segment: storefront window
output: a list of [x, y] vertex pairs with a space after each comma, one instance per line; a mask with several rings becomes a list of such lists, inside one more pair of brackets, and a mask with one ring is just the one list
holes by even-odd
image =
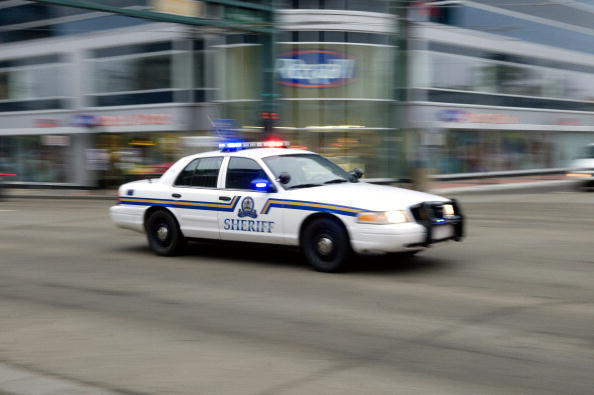
[[207, 132], [193, 133], [165, 132], [142, 133], [113, 133], [98, 134], [96, 142], [96, 149], [92, 151], [93, 158], [100, 157], [105, 158], [105, 162], [98, 166], [96, 161], [90, 165], [96, 170], [100, 185], [107, 186], [114, 186], [126, 181], [145, 178], [158, 177], [168, 169], [175, 161], [184, 156], [216, 149], [216, 141]]
[[[283, 43], [278, 44], [275, 66], [275, 80], [279, 95], [278, 106], [279, 120], [275, 122], [279, 136], [291, 141], [292, 146], [317, 152], [329, 158], [348, 171], [357, 168], [363, 169], [365, 177], [394, 177], [390, 163], [394, 161], [394, 130], [391, 119], [393, 108], [393, 47], [386, 45], [370, 45], [355, 43], [342, 44], [321, 42], [317, 44]], [[247, 139], [259, 138], [259, 121], [255, 117], [259, 103], [256, 89], [260, 83], [257, 70], [259, 47], [250, 45], [238, 45], [225, 48], [226, 62], [222, 63], [221, 76], [225, 94], [225, 117], [237, 120], [238, 126], [244, 130], [243, 137]], [[348, 32], [331, 32], [335, 40], [344, 40]], [[312, 39], [319, 40], [329, 32], [310, 32]], [[299, 40], [303, 38], [299, 31]]]
[[65, 183], [69, 181], [71, 157], [69, 136], [6, 136], [0, 138], [0, 172], [16, 174], [6, 181], [53, 183]]
[[543, 132], [501, 131], [457, 131], [451, 130], [447, 132], [445, 146], [436, 149], [431, 164], [439, 173], [446, 174], [522, 170], [550, 168], [556, 166], [553, 136]]

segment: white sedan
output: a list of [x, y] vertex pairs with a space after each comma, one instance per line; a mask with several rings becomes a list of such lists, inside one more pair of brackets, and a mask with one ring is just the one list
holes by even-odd
[[462, 240], [464, 219], [456, 201], [434, 195], [395, 187], [375, 185], [359, 181], [361, 171], [347, 172], [329, 160], [313, 152], [286, 148], [286, 143], [274, 141], [266, 143], [233, 143], [221, 145], [220, 150], [183, 157], [158, 179], [137, 181], [121, 185], [118, 192], [118, 204], [110, 208], [111, 219], [119, 227], [146, 233], [150, 247], [159, 255], [169, 256], [177, 254], [188, 239], [208, 239], [299, 246], [310, 265], [318, 271], [332, 272], [343, 269], [355, 253], [367, 254], [401, 252], [412, 255], [434, 243], [449, 240]]
[[571, 163], [571, 170], [566, 175], [572, 179], [578, 181], [578, 188], [587, 187], [594, 187], [594, 143], [593, 143], [586, 146], [582, 156]]

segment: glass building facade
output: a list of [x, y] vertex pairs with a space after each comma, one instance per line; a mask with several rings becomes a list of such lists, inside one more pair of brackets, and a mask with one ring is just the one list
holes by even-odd
[[[436, 174], [449, 174], [563, 168], [588, 143], [594, 141], [594, 51], [590, 44], [594, 35], [594, 3], [587, 1], [535, 3], [527, 0], [501, 3], [480, 0], [435, 5], [428, 2], [414, 2], [407, 10], [407, 24], [397, 19], [393, 1], [384, 0], [290, 0], [277, 10], [274, 54], [275, 132], [300, 147], [322, 153], [348, 170], [360, 167], [368, 178], [406, 178], [414, 166], [430, 167]], [[181, 155], [211, 149], [218, 136], [213, 135], [213, 120], [230, 119], [245, 138], [258, 139], [262, 130], [262, 39], [256, 34], [208, 30], [19, 0], [0, 2], [0, 171], [16, 174], [12, 182], [93, 186], [158, 172]], [[133, 9], [150, 9], [154, 2], [143, 0], [101, 2]], [[206, 14], [242, 20], [251, 16], [205, 7]], [[405, 100], [398, 94], [405, 88]]]
[[[426, 3], [412, 9], [410, 15], [415, 22], [410, 35], [411, 50], [409, 54], [412, 77], [409, 82], [409, 101], [416, 120], [408, 124], [407, 136], [411, 144], [426, 144], [430, 146], [431, 157], [429, 165], [435, 173], [448, 174], [563, 168], [575, 157], [583, 146], [594, 140], [594, 53], [591, 44], [594, 34], [594, 4], [588, 1], [563, 3], [546, 1], [538, 4], [523, 0], [499, 3], [478, 0], [437, 6]], [[430, 143], [422, 142], [426, 135], [435, 136]]]

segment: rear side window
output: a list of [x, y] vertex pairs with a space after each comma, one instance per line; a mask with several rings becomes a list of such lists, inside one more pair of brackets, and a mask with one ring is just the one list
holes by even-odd
[[177, 178], [175, 184], [177, 186], [199, 187], [216, 188], [219, 171], [223, 158], [221, 157], [212, 157], [210, 158], [202, 158], [196, 159], [189, 163], [182, 171]]
[[265, 172], [257, 162], [251, 159], [236, 157], [231, 157], [227, 170], [226, 181], [225, 187], [231, 189], [244, 189], [248, 190], [252, 189], [251, 182], [256, 179], [262, 179], [269, 180]]

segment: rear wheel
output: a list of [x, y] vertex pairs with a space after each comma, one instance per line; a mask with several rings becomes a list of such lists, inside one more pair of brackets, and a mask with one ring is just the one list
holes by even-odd
[[311, 222], [304, 230], [301, 242], [302, 249], [309, 264], [316, 270], [323, 272], [337, 272], [345, 269], [350, 261], [353, 254], [347, 232], [344, 228], [337, 220], [333, 220], [329, 218], [320, 218]]
[[185, 244], [185, 240], [173, 215], [166, 211], [162, 210], [158, 210], [150, 214], [145, 225], [148, 242], [150, 247], [157, 255], [164, 256], [174, 256], [178, 254]]

